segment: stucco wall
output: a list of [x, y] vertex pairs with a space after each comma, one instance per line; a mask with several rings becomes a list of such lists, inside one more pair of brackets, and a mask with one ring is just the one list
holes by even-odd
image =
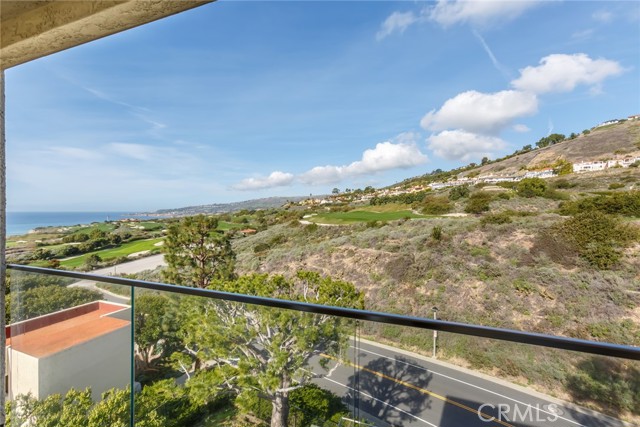
[[18, 394], [26, 394], [30, 392], [36, 397], [38, 397], [38, 359], [29, 355], [17, 351], [9, 347], [6, 352], [7, 356], [7, 369], [9, 376], [9, 399], [15, 398]]
[[38, 366], [39, 385], [38, 394], [41, 398], [54, 393], [65, 393], [71, 388], [82, 390], [91, 386], [93, 399], [98, 401], [103, 392], [112, 388], [125, 388], [130, 382], [131, 357], [130, 326], [126, 326], [110, 333], [54, 354], [40, 360]]

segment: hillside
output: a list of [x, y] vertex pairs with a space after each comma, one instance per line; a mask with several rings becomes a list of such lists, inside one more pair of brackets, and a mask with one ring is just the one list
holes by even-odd
[[595, 129], [586, 135], [580, 135], [574, 139], [565, 141], [554, 145], [514, 156], [510, 158], [474, 169], [482, 174], [487, 173], [497, 173], [504, 174], [515, 173], [524, 168], [533, 169], [550, 165], [561, 159], [572, 163], [595, 160], [605, 160], [626, 155], [640, 155], [640, 121], [628, 121], [623, 123]]
[[[452, 189], [433, 190], [431, 199], [450, 204], [447, 211], [458, 216], [433, 215], [425, 217], [406, 214], [395, 220], [387, 214], [391, 211], [421, 213], [428, 204], [420, 202], [409, 205], [315, 207], [306, 211], [304, 220], [275, 221], [256, 235], [235, 239], [239, 273], [261, 272], [290, 275], [299, 270], [310, 270], [351, 282], [366, 293], [366, 309], [427, 317], [432, 315], [431, 308], [437, 305], [439, 317], [447, 320], [627, 344], [640, 345], [640, 196], [635, 188], [640, 182], [640, 168], [620, 168], [595, 173], [573, 174], [546, 180], [549, 191], [540, 197], [525, 197], [504, 185], [487, 191], [488, 187], [471, 188], [471, 195], [451, 201], [448, 197]], [[600, 365], [601, 359], [562, 352], [441, 333], [441, 357], [463, 365], [531, 386], [548, 393], [630, 419], [640, 414], [625, 402], [639, 402], [625, 393], [639, 388], [640, 368], [619, 364]], [[562, 202], [616, 196], [634, 197], [633, 214], [622, 216], [619, 235], [633, 236], [631, 242], [618, 247], [619, 261], [605, 268], [597, 267], [557, 237], [571, 218], [557, 210]], [[431, 337], [429, 333], [418, 334], [409, 328], [375, 326], [364, 323], [361, 332], [365, 335], [428, 354], [431, 350]], [[489, 210], [481, 214], [468, 214], [464, 211], [475, 196], [489, 194]], [[615, 393], [622, 399], [602, 403], [603, 393]], [[351, 211], [353, 222], [331, 221]], [[558, 144], [565, 153], [569, 144]], [[594, 375], [605, 375], [591, 384]], [[321, 217], [317, 224], [308, 222]]]
[[[562, 142], [543, 148], [535, 148], [528, 151], [524, 149], [518, 150], [514, 153], [481, 166], [466, 166], [450, 171], [437, 171], [403, 180], [400, 186], [407, 187], [446, 180], [455, 177], [467, 177], [493, 175], [498, 176], [517, 176], [522, 174], [527, 170], [538, 170], [552, 167], [557, 161], [561, 160], [573, 163], [598, 160], [619, 159], [630, 156], [635, 157], [640, 157], [640, 121], [634, 120], [592, 129], [587, 135], [582, 134], [572, 139], [567, 139]], [[394, 185], [387, 188], [398, 187]]]
[[267, 209], [272, 208], [278, 208], [288, 202], [295, 202], [304, 199], [305, 197], [294, 196], [290, 197], [272, 197], [248, 200], [246, 201], [193, 206], [178, 208], [163, 209], [148, 213], [143, 215], [176, 217], [203, 214], [212, 214], [234, 212], [245, 210]]

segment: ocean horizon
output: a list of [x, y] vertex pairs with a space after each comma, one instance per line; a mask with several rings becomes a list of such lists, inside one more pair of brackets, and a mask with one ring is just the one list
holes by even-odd
[[61, 226], [71, 226], [96, 222], [112, 221], [134, 216], [131, 212], [37, 212], [16, 211], [12, 212], [7, 212], [7, 236], [13, 236], [26, 234], [30, 231], [38, 227]]

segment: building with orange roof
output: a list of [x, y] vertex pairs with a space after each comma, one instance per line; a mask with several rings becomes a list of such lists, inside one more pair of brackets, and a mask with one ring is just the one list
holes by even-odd
[[7, 399], [12, 399], [21, 394], [31, 393], [35, 397], [41, 399], [55, 393], [64, 394], [72, 388], [82, 390], [91, 386], [93, 399], [98, 400], [103, 392], [115, 387], [121, 389], [130, 385], [131, 351], [131, 308], [126, 305], [102, 301], [95, 301], [7, 326], [6, 364], [8, 376], [5, 380], [5, 391]]

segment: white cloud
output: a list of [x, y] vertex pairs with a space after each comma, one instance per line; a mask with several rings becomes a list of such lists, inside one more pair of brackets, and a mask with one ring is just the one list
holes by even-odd
[[504, 149], [507, 145], [501, 138], [480, 135], [462, 130], [453, 130], [451, 131], [444, 131], [438, 134], [430, 136], [427, 140], [428, 146], [435, 154], [448, 160], [453, 160], [466, 161], [477, 160], [485, 156], [491, 157], [496, 151]]
[[478, 31], [474, 29], [473, 32], [474, 36], [479, 40], [483, 48], [489, 57], [493, 64], [496, 69], [504, 75], [509, 78], [509, 70], [500, 63], [494, 54], [492, 50], [486, 42], [484, 38]]
[[102, 159], [103, 156], [95, 150], [89, 150], [81, 148], [76, 147], [54, 146], [49, 148], [49, 151], [62, 157], [68, 159], [91, 160], [97, 160]]
[[476, 0], [474, 1], [462, 0], [439, 0], [436, 6], [430, 9], [428, 18], [434, 21], [445, 27], [460, 23], [468, 23], [476, 25], [486, 25], [498, 21], [508, 21], [516, 18], [529, 9], [543, 2], [540, 1], [526, 0], [512, 1]]
[[292, 174], [279, 171], [273, 171], [268, 177], [248, 178], [243, 180], [237, 184], [233, 185], [232, 188], [243, 191], [256, 190], [271, 188], [290, 185], [294, 179], [294, 175]]
[[339, 166], [328, 165], [315, 167], [300, 176], [300, 180], [304, 183], [313, 185], [335, 183], [349, 177], [370, 174], [398, 168], [405, 169], [423, 164], [428, 161], [428, 157], [420, 151], [414, 140], [416, 134], [406, 133], [398, 136], [395, 140], [400, 142], [395, 143], [388, 141], [377, 144], [375, 148], [365, 150], [361, 160], [353, 162], [349, 165]]
[[621, 74], [624, 70], [618, 62], [605, 59], [592, 59], [586, 54], [581, 53], [572, 55], [562, 54], [553, 54], [540, 59], [540, 65], [535, 67], [530, 66], [520, 70], [521, 76], [510, 84], [517, 89], [540, 94], [551, 92], [567, 92], [571, 91], [580, 84], [595, 86], [599, 85], [605, 78]]
[[527, 126], [523, 124], [516, 124], [513, 126], [513, 130], [520, 133], [525, 133], [530, 131], [531, 129]]
[[381, 40], [397, 31], [403, 33], [408, 27], [416, 22], [419, 18], [412, 12], [398, 12], [396, 11], [391, 14], [383, 23], [376, 35], [376, 40]]
[[538, 101], [534, 94], [511, 90], [507, 90], [489, 94], [473, 91], [464, 92], [446, 101], [438, 111], [432, 110], [421, 119], [421, 126], [426, 129], [437, 131], [449, 129], [462, 129], [470, 132], [495, 135], [508, 126], [514, 119], [536, 113], [538, 106]]
[[611, 12], [604, 10], [601, 10], [597, 11], [592, 14], [592, 18], [596, 21], [603, 23], [609, 23], [611, 22], [613, 18], [613, 14]]
[[588, 39], [592, 37], [595, 31], [594, 29], [590, 28], [572, 33], [571, 38], [579, 41]]
[[154, 149], [152, 147], [140, 144], [130, 143], [111, 143], [106, 147], [112, 152], [118, 155], [131, 158], [136, 160], [140, 160], [145, 161], [151, 159], [154, 153]]

